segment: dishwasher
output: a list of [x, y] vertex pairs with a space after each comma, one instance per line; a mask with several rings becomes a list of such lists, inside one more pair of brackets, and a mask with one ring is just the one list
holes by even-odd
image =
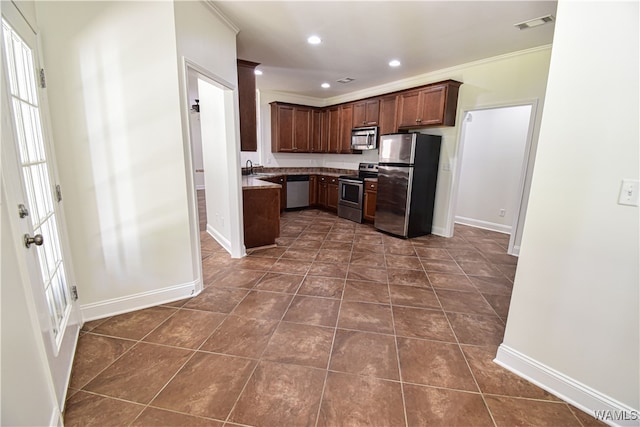
[[309, 207], [309, 175], [288, 175], [286, 179], [286, 209], [295, 208]]

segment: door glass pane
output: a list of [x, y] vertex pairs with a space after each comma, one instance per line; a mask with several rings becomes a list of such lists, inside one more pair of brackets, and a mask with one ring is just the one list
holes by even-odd
[[34, 234], [42, 234], [44, 242], [42, 246], [35, 247], [44, 287], [43, 291], [46, 297], [54, 337], [59, 346], [61, 339], [61, 332], [71, 311], [69, 294], [65, 275], [60, 241], [57, 229], [53, 198], [53, 193], [47, 160], [39, 109], [36, 83], [37, 79], [32, 50], [3, 19], [2, 27], [5, 44], [5, 58], [7, 66], [18, 148], [29, 211], [29, 216]]

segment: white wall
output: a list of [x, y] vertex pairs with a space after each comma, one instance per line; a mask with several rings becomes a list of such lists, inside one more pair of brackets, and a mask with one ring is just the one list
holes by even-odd
[[[554, 389], [544, 374], [545, 368], [560, 374], [565, 382], [586, 386], [583, 394], [567, 389], [555, 389], [588, 409], [607, 409], [605, 402], [637, 410], [640, 406], [638, 379], [640, 375], [639, 327], [640, 237], [638, 207], [617, 205], [622, 179], [639, 177], [639, 31], [637, 2], [559, 2], [549, 81], [529, 205], [504, 341], [498, 359], [518, 370], [527, 359], [535, 368], [529, 376]], [[590, 397], [596, 397], [595, 407], [588, 402]]]
[[[221, 15], [209, 4], [199, 1], [178, 1], [173, 3], [175, 12], [175, 28], [177, 40], [177, 51], [180, 64], [179, 71], [181, 88], [187, 88], [184, 60], [190, 66], [214, 81], [219, 86], [224, 88], [224, 104], [221, 112], [222, 116], [212, 120], [225, 120], [225, 139], [212, 141], [202, 135], [207, 200], [207, 204], [215, 202], [215, 207], [224, 217], [224, 227], [221, 220], [208, 224], [208, 229], [221, 244], [235, 257], [243, 256], [244, 252], [242, 226], [242, 213], [239, 130], [237, 96], [236, 36], [238, 29]], [[191, 220], [192, 252], [196, 258], [199, 253], [199, 237], [197, 217], [197, 205], [193, 191], [195, 184], [193, 180], [190, 146], [187, 142], [185, 146], [185, 168], [189, 171], [186, 190], [189, 201], [189, 216]], [[180, 92], [182, 109], [183, 136], [185, 141], [189, 141], [188, 126], [188, 113], [189, 105], [185, 89]], [[211, 125], [206, 122], [204, 94], [199, 93], [202, 107], [200, 115], [200, 120], [203, 127]], [[222, 160], [226, 161], [224, 169], [212, 170], [212, 164]], [[215, 153], [213, 147], [220, 147], [225, 151], [225, 157], [220, 157], [220, 153]], [[217, 198], [215, 194], [227, 193], [226, 198]], [[217, 158], [207, 159], [207, 153]], [[199, 275], [199, 266], [194, 273]]]
[[[550, 45], [539, 48], [504, 55], [433, 72], [342, 96], [322, 100], [288, 95], [280, 93], [264, 93], [261, 101], [262, 129], [262, 148], [266, 166], [323, 166], [356, 169], [360, 161], [377, 161], [377, 150], [361, 155], [314, 154], [271, 154], [270, 112], [268, 103], [276, 100], [318, 106], [332, 105], [418, 86], [448, 79], [452, 79], [464, 82], [460, 88], [456, 126], [424, 129], [420, 132], [442, 136], [441, 158], [434, 211], [433, 234], [448, 235], [452, 226], [453, 209], [451, 197], [453, 182], [458, 161], [458, 141], [463, 110], [518, 103], [525, 101], [538, 100], [540, 107], [544, 104], [545, 91], [551, 50]], [[537, 141], [540, 122], [540, 114], [535, 118], [532, 148], [534, 154]], [[530, 183], [530, 172], [528, 172], [525, 185], [527, 193]], [[530, 159], [531, 166], [535, 163]]]
[[188, 215], [176, 52], [173, 4], [165, 2], [37, 2], [37, 10], [42, 38], [55, 145], [66, 208], [70, 239], [82, 309], [86, 320], [158, 303], [163, 299], [189, 295], [194, 286], [193, 257], [190, 248], [190, 219]]
[[[531, 105], [502, 108], [476, 110], [468, 113], [462, 123], [463, 129], [461, 145], [462, 154], [460, 175], [455, 215], [457, 222], [510, 234], [519, 200], [521, 175], [523, 171], [524, 154], [528, 136]], [[505, 211], [501, 217], [501, 210]]]

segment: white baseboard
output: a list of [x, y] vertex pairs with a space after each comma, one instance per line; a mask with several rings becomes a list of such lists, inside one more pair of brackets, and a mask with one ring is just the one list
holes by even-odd
[[454, 222], [457, 223], [474, 227], [488, 230], [506, 234], [511, 234], [512, 227], [508, 225], [504, 225], [466, 217], [455, 216]]
[[54, 407], [53, 411], [50, 418], [49, 426], [63, 427], [63, 422], [62, 415], [60, 411], [57, 407]]
[[451, 237], [446, 233], [446, 229], [443, 227], [432, 226], [432, 228], [431, 233], [438, 236], [445, 237]]
[[231, 245], [230, 241], [226, 238], [210, 225], [208, 223], [207, 226], [207, 231], [230, 255], [231, 253]]
[[520, 246], [514, 246], [511, 255], [518, 256], [519, 256]]
[[192, 282], [168, 287], [155, 290], [126, 296], [89, 304], [81, 305], [80, 308], [82, 317], [85, 322], [146, 308], [175, 301], [197, 295], [197, 291], [200, 280]]
[[634, 409], [579, 382], [501, 343], [494, 362], [521, 377], [589, 414], [595, 417], [596, 411], [603, 411], [599, 413], [606, 416], [601, 421], [612, 426], [640, 426], [640, 421], [638, 409]]

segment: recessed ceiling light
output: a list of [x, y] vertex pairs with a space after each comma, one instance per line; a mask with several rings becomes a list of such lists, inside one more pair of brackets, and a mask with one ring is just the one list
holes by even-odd
[[321, 86], [321, 87], [326, 89], [329, 88], [330, 88], [330, 84], [325, 82], [326, 83], [322, 83]]
[[315, 35], [308, 37], [307, 42], [310, 44], [320, 44], [322, 41], [320, 37]]
[[522, 30], [540, 26], [553, 21], [555, 17], [552, 15], [548, 15], [540, 17], [521, 22], [513, 25], [521, 30]]
[[389, 62], [389, 66], [393, 67], [397, 67], [401, 65], [400, 61], [394, 59]]
[[257, 69], [255, 69], [254, 72], [255, 75], [259, 75], [258, 76], [263, 74], [263, 72], [261, 70]]

